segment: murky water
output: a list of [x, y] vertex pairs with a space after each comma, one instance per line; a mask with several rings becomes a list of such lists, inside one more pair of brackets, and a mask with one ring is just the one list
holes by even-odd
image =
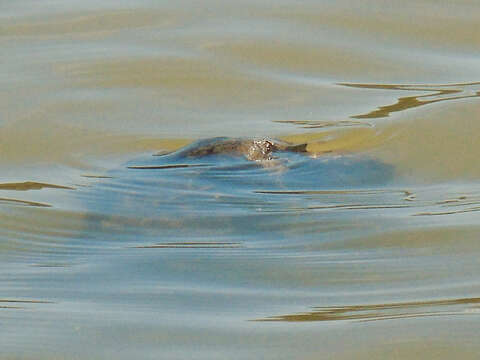
[[[473, 1], [362, 1], [278, 1], [206, 2], [41, 1], [0, 2], [0, 359], [160, 359], [405, 359], [477, 359], [480, 349], [476, 336], [480, 327], [480, 169], [478, 164], [480, 123], [480, 39], [477, 29], [480, 18], [480, 5]], [[272, 160], [255, 161], [221, 151], [211, 156], [188, 156], [173, 152], [196, 140], [218, 136], [260, 138], [265, 136], [307, 146], [307, 153], [278, 152]]]

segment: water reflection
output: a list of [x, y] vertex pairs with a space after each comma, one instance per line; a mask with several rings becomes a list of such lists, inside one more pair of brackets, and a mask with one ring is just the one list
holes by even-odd
[[14, 205], [26, 206], [45, 207], [51, 207], [51, 205], [49, 204], [31, 201], [15, 199], [7, 198], [2, 198], [4, 197], [0, 198], [0, 203]]
[[[426, 93], [428, 94], [399, 97], [397, 103], [386, 105], [382, 105], [375, 109], [364, 114], [350, 115], [350, 119], [373, 119], [389, 117], [392, 113], [399, 112], [418, 107], [441, 102], [480, 97], [480, 82], [474, 82], [470, 83], [449, 84], [439, 85], [432, 84], [416, 85], [371, 84], [340, 83], [337, 85], [361, 89], [396, 91], [406, 91]], [[344, 120], [331, 121], [319, 120], [276, 120], [277, 123], [285, 123], [294, 124], [303, 128], [310, 129], [334, 127], [338, 128], [347, 127], [363, 127], [361, 126], [373, 127], [374, 123], [364, 122], [366, 121]]]
[[474, 82], [472, 83], [437, 85], [391, 85], [369, 84], [361, 84], [341, 83], [340, 85], [357, 88], [370, 89], [396, 90], [422, 92], [427, 92], [430, 94], [402, 97], [401, 96], [395, 104], [381, 106], [377, 109], [365, 114], [350, 116], [353, 118], [358, 119], [381, 118], [390, 116], [391, 113], [405, 110], [417, 107], [445, 101], [457, 100], [480, 97], [480, 82]]
[[356, 305], [332, 307], [319, 307], [310, 313], [277, 316], [256, 321], [278, 321], [297, 322], [320, 321], [356, 320], [367, 321], [390, 320], [396, 319], [415, 318], [431, 316], [473, 315], [480, 315], [480, 298], [461, 298], [459, 299], [424, 301], [397, 303], [366, 305]]
[[69, 37], [75, 39], [85, 39], [88, 37], [99, 38], [110, 36], [121, 30], [128, 29], [139, 29], [147, 27], [167, 27], [177, 24], [180, 20], [179, 14], [169, 13], [165, 11], [143, 10], [137, 9], [134, 11], [130, 9], [121, 10], [117, 9], [108, 11], [90, 11], [79, 14], [76, 12], [66, 13], [55, 16], [49, 16], [49, 21], [34, 19], [22, 19], [16, 22], [5, 21], [0, 28], [0, 39], [3, 37], [24, 37], [47, 38], [65, 37], [68, 33]]
[[26, 181], [28, 182], [16, 183], [0, 183], [0, 190], [14, 190], [19, 191], [36, 190], [40, 190], [45, 188], [58, 189], [67, 189], [72, 190], [75, 188], [70, 187], [52, 184], [34, 182], [30, 181]]
[[0, 299], [0, 309], [14, 309], [18, 310], [25, 309], [26, 305], [33, 304], [51, 304], [53, 303], [49, 301], [33, 300], [29, 300], [9, 299]]

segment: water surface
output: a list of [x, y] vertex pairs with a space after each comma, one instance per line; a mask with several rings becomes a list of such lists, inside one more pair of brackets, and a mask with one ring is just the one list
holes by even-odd
[[[480, 317], [479, 247], [480, 175], [478, 155], [480, 76], [478, 30], [480, 8], [475, 2], [407, 1], [385, 4], [374, 1], [244, 1], [234, 4], [211, 0], [200, 4], [193, 2], [110, 1], [98, 2], [19, 1], [0, 4], [0, 258], [1, 359], [101, 359], [106, 358], [231, 359], [382, 359], [387, 358], [476, 359], [480, 350], [476, 340]], [[224, 155], [195, 158], [151, 155], [172, 152], [194, 141], [215, 136], [279, 138], [296, 144], [307, 143], [307, 154], [278, 153], [275, 160], [259, 162]]]

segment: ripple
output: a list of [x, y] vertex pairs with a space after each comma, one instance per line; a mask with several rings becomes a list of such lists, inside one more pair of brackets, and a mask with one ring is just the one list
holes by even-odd
[[79, 36], [83, 34], [96, 35], [107, 35], [122, 30], [149, 27], [165, 27], [174, 25], [179, 22], [180, 18], [179, 14], [161, 12], [153, 10], [145, 11], [138, 9], [134, 11], [127, 9], [109, 11], [93, 11], [86, 13], [67, 13], [49, 17], [48, 21], [41, 21], [18, 19], [14, 22], [6, 22], [0, 28], [0, 33], [2, 37], [63, 37], [67, 34]]
[[306, 313], [276, 316], [269, 318], [256, 320], [259, 321], [275, 321], [298, 322], [329, 321], [346, 321], [344, 320], [367, 321], [392, 320], [396, 319], [417, 318], [431, 316], [472, 315], [480, 315], [480, 298], [459, 298], [457, 299], [437, 300], [380, 304], [318, 307], [314, 311]]
[[167, 248], [174, 248], [172, 249], [181, 248], [206, 249], [215, 248], [237, 248], [241, 246], [241, 243], [227, 242], [177, 242], [173, 243], [161, 243], [153, 245], [148, 245], [138, 246], [135, 248], [160, 248], [158, 249]]
[[0, 203], [8, 204], [13, 205], [27, 206], [42, 207], [51, 207], [52, 205], [44, 203], [37, 202], [24, 200], [15, 199], [7, 198], [0, 198]]
[[40, 190], [45, 188], [58, 189], [65, 189], [74, 190], [74, 188], [70, 187], [52, 184], [27, 181], [28, 182], [16, 183], [0, 183], [0, 190], [14, 190], [19, 191], [36, 190]]
[[133, 165], [126, 167], [129, 169], [141, 169], [145, 170], [166, 169], [184, 168], [191, 167], [201, 167], [210, 166], [207, 164], [172, 164], [170, 165], [164, 165], [154, 166], [156, 165], [148, 166], [137, 166]]
[[480, 97], [480, 82], [473, 82], [469, 83], [450, 84], [440, 85], [398, 85], [339, 83], [340, 85], [357, 88], [366, 89], [396, 90], [422, 92], [429, 92], [425, 95], [421, 95], [402, 97], [398, 98], [397, 103], [389, 105], [380, 106], [377, 110], [374, 110], [365, 114], [351, 116], [351, 118], [358, 119], [385, 118], [394, 112], [404, 111], [413, 108], [440, 102]]

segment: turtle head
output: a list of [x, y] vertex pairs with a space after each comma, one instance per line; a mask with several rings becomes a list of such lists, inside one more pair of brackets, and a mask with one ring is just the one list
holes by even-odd
[[271, 140], [267, 139], [260, 140], [254, 140], [248, 151], [247, 158], [250, 160], [271, 160], [271, 153], [276, 150], [276, 146]]
[[262, 145], [265, 152], [266, 153], [271, 153], [271, 152], [276, 150], [276, 148], [275, 144], [271, 141], [267, 139], [262, 139], [264, 140], [261, 140]]

